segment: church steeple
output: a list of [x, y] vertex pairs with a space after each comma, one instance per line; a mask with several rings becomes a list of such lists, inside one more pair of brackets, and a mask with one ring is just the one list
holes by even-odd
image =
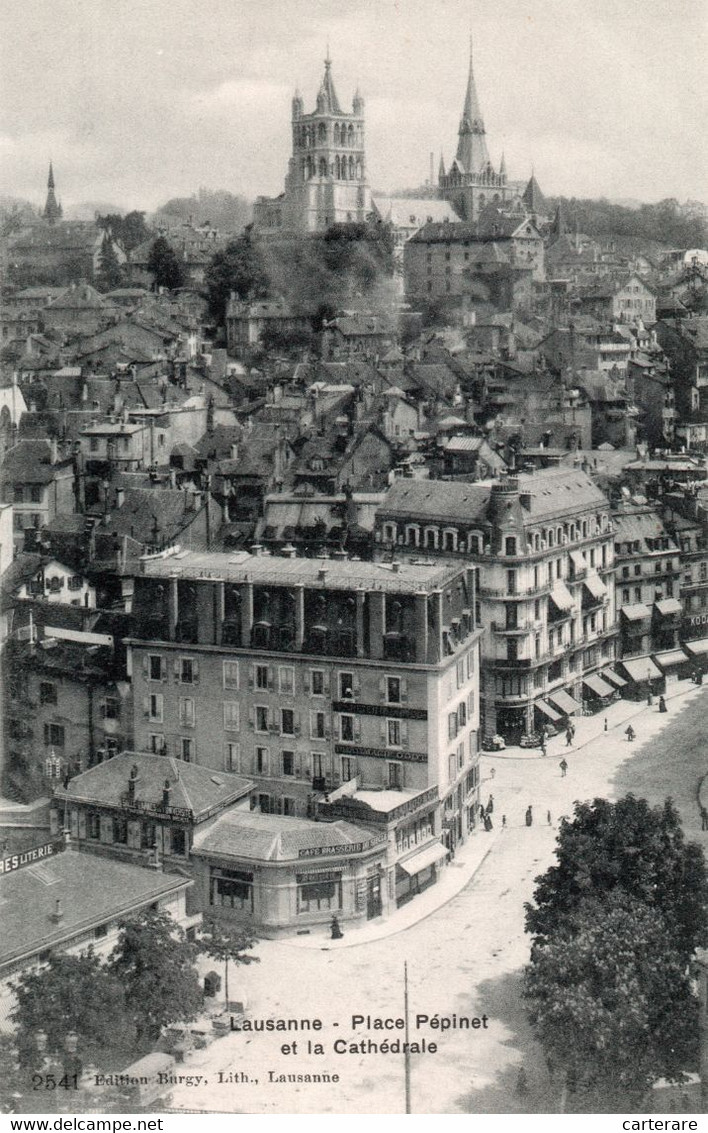
[[473, 66], [473, 49], [472, 38], [470, 35], [470, 53], [468, 79], [463, 111], [458, 132], [459, 138], [456, 158], [466, 173], [478, 173], [489, 164], [489, 156], [486, 141], [486, 133], [477, 94]]
[[43, 216], [46, 221], [50, 224], [54, 223], [62, 217], [62, 210], [61, 205], [57, 202], [55, 194], [55, 186], [52, 162], [50, 160], [47, 188], [47, 196]]
[[331, 73], [331, 60], [328, 47], [325, 62], [325, 72], [317, 99], [317, 108], [318, 112], [337, 114], [341, 114], [342, 110], [338, 100]]

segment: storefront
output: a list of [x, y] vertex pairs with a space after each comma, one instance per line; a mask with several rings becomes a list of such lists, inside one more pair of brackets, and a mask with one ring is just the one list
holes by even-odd
[[623, 696], [628, 684], [627, 680], [621, 676], [611, 667], [607, 667], [601, 671], [600, 675], [605, 682], [610, 684], [615, 689], [619, 696]]
[[691, 671], [704, 673], [708, 672], [708, 638], [704, 638], [684, 642], [684, 648], [690, 656], [692, 667]]
[[253, 927], [266, 936], [309, 931], [315, 927], [329, 925], [334, 915], [343, 924], [379, 915], [383, 911], [382, 882], [387, 845], [385, 834], [348, 821], [318, 822], [303, 818], [233, 811], [220, 817], [210, 829], [196, 838], [192, 853], [194, 878], [204, 914]]
[[448, 857], [448, 852], [445, 846], [436, 841], [404, 859], [398, 861], [396, 868], [396, 905], [399, 907], [436, 882], [438, 870]]
[[547, 699], [556, 710], [560, 713], [562, 717], [568, 717], [575, 714], [580, 714], [581, 705], [565, 690], [555, 690], [547, 694]]
[[590, 712], [594, 713], [605, 709], [618, 695], [617, 691], [613, 685], [598, 674], [591, 674], [583, 677], [583, 688], [585, 703]]
[[687, 655], [683, 649], [674, 649], [652, 655], [654, 660], [664, 675], [667, 684], [690, 677], [695, 663]]
[[628, 681], [627, 689], [625, 694], [628, 699], [637, 701], [646, 698], [649, 694], [658, 695], [664, 692], [666, 683], [663, 673], [650, 656], [624, 659], [618, 663]]

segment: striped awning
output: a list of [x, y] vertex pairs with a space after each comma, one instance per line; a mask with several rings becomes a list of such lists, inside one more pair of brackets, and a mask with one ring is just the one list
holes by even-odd
[[612, 685], [604, 681], [600, 675], [592, 674], [583, 679], [583, 683], [591, 692], [600, 697], [607, 697], [612, 695], [614, 690]]
[[580, 706], [568, 693], [563, 690], [556, 691], [558, 692], [549, 693], [548, 698], [553, 704], [557, 706], [564, 715], [570, 714], [579, 710]]
[[545, 700], [540, 700], [535, 702], [535, 707], [538, 709], [553, 722], [557, 722], [561, 717], [559, 713]]
[[610, 668], [608, 668], [602, 671], [601, 675], [603, 679], [609, 682], [618, 689], [626, 687], [627, 681]]
[[682, 611], [682, 604], [675, 598], [672, 597], [654, 602], [654, 607], [661, 616], [665, 617], [681, 613]]

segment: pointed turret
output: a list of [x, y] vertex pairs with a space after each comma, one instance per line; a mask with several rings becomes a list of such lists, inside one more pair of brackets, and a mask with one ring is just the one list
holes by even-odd
[[62, 217], [62, 210], [61, 205], [57, 202], [55, 194], [55, 185], [52, 162], [50, 160], [49, 172], [47, 186], [47, 196], [43, 214], [44, 218], [49, 224], [53, 224]]
[[355, 115], [363, 115], [365, 105], [365, 101], [358, 85], [353, 98], [353, 111]]
[[439, 166], [439, 181], [443, 180], [446, 174], [444, 160], [442, 152], [441, 151]]
[[547, 215], [548, 209], [547, 203], [541, 191], [533, 171], [522, 197], [522, 201], [528, 212], [536, 216], [543, 216]]
[[331, 73], [331, 61], [328, 50], [325, 62], [325, 72], [317, 99], [317, 108], [319, 112], [337, 114], [341, 114], [342, 110], [338, 100]]
[[477, 94], [473, 68], [473, 56], [472, 37], [470, 37], [470, 54], [468, 78], [464, 106], [459, 129], [459, 139], [456, 157], [466, 173], [477, 173], [487, 166], [489, 161], [484, 124]]
[[499, 174], [502, 183], [506, 183], [507, 177], [507, 170], [504, 151], [502, 153]]

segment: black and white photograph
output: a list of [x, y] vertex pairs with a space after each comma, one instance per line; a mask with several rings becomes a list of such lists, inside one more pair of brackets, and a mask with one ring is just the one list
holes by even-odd
[[573, 1130], [592, 1114], [599, 1130], [699, 1130], [708, 1108], [708, 518], [708, 0], [118, 0], [0, 0], [0, 1111], [8, 1129], [104, 1129], [92, 1117], [132, 1115], [123, 1128], [181, 1133], [192, 1120], [224, 1133], [232, 1115], [469, 1115], [479, 1128], [520, 1130], [546, 1114]]

